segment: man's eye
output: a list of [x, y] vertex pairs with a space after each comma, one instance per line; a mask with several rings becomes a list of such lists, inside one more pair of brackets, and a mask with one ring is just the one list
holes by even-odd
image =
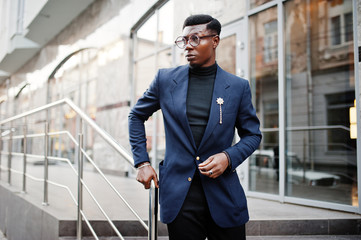
[[197, 41], [197, 39], [198, 39], [196, 35], [193, 35], [189, 38], [193, 41]]

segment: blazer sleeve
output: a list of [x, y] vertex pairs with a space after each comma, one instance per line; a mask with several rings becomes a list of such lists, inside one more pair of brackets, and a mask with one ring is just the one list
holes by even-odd
[[231, 162], [231, 170], [233, 171], [248, 157], [257, 149], [261, 141], [262, 137], [260, 130], [260, 123], [255, 110], [252, 104], [252, 100], [250, 88], [249, 84], [246, 80], [241, 102], [239, 106], [238, 113], [236, 121], [236, 126], [237, 132], [240, 138], [240, 141], [225, 150], [227, 152]]
[[155, 112], [160, 109], [159, 96], [159, 77], [160, 73], [159, 70], [154, 79], [147, 90], [145, 92], [142, 97], [139, 98], [137, 102], [131, 110], [128, 119], [129, 139], [134, 160], [134, 166], [136, 166], [143, 162], [149, 161], [149, 156], [147, 152], [146, 145], [146, 140], [145, 127], [144, 122]]

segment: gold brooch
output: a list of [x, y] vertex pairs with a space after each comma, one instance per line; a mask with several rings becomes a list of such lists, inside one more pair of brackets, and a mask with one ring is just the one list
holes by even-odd
[[219, 98], [221, 97], [217, 98], [216, 103], [217, 101], [217, 103], [220, 107], [220, 119], [219, 124], [222, 124], [222, 105], [224, 102], [223, 98]]

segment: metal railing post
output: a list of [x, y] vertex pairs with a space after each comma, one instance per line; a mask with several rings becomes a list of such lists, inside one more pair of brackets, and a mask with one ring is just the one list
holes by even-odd
[[12, 123], [11, 121], [10, 129], [8, 145], [8, 183], [10, 186], [11, 182], [11, 173], [12, 161], [11, 163], [12, 159], [12, 140], [13, 134]]
[[78, 199], [77, 218], [77, 239], [80, 240], [82, 239], [82, 217], [81, 213], [83, 208], [83, 187], [82, 183], [83, 173], [83, 155], [82, 151], [83, 141], [82, 122], [82, 119], [80, 119], [79, 129], [78, 152]]
[[158, 188], [156, 188], [154, 182], [152, 181], [151, 183], [151, 187], [149, 191], [149, 216], [148, 229], [149, 227], [148, 234], [148, 240], [157, 240], [158, 236]]
[[49, 131], [49, 123], [47, 122], [45, 123], [44, 136], [44, 192], [43, 205], [49, 205], [48, 200], [48, 149]]
[[26, 155], [27, 151], [27, 131], [26, 120], [23, 129], [23, 136], [24, 134], [23, 143], [23, 175], [23, 185], [22, 190], [25, 194], [26, 190], [26, 173], [27, 157]]

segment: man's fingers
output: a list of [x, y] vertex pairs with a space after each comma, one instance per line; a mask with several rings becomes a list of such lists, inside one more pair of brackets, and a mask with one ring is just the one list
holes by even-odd
[[145, 189], [149, 189], [151, 185], [151, 180], [153, 180], [155, 184], [155, 187], [159, 187], [157, 175], [154, 169], [150, 166], [146, 166], [146, 167], [139, 169], [136, 179], [138, 182], [142, 183]]
[[213, 176], [217, 177], [218, 175], [218, 170], [215, 168], [210, 168], [209, 170], [203, 169], [199, 169], [201, 174], [202, 174], [209, 177], [215, 177]]
[[213, 158], [213, 156], [210, 157], [203, 162], [199, 164], [199, 167], [205, 167], [212, 162]]
[[153, 180], [156, 188], [159, 188], [159, 183], [157, 177], [157, 175], [156, 174], [152, 175], [146, 178], [141, 176], [140, 178], [139, 176], [135, 179], [143, 185], [145, 189], [149, 189], [151, 185], [151, 181]]
[[[143, 183], [145, 189], [150, 189], [151, 185], [151, 181], [148, 181]], [[154, 182], [156, 188], [159, 188], [159, 184], [157, 178], [156, 177], [152, 179]]]
[[199, 164], [199, 167], [200, 173], [211, 178], [216, 178], [222, 174], [223, 172], [221, 168], [219, 158], [219, 154], [218, 154], [210, 156], [206, 161], [202, 162], [204, 163]]
[[159, 183], [156, 175], [155, 177], [154, 175], [153, 180], [156, 188], [159, 188]]
[[211, 163], [207, 164], [204, 166], [199, 165], [199, 170], [203, 172], [207, 172], [211, 170], [212, 168], [214, 172], [214, 168], [216, 167], [213, 163], [209, 162]]

